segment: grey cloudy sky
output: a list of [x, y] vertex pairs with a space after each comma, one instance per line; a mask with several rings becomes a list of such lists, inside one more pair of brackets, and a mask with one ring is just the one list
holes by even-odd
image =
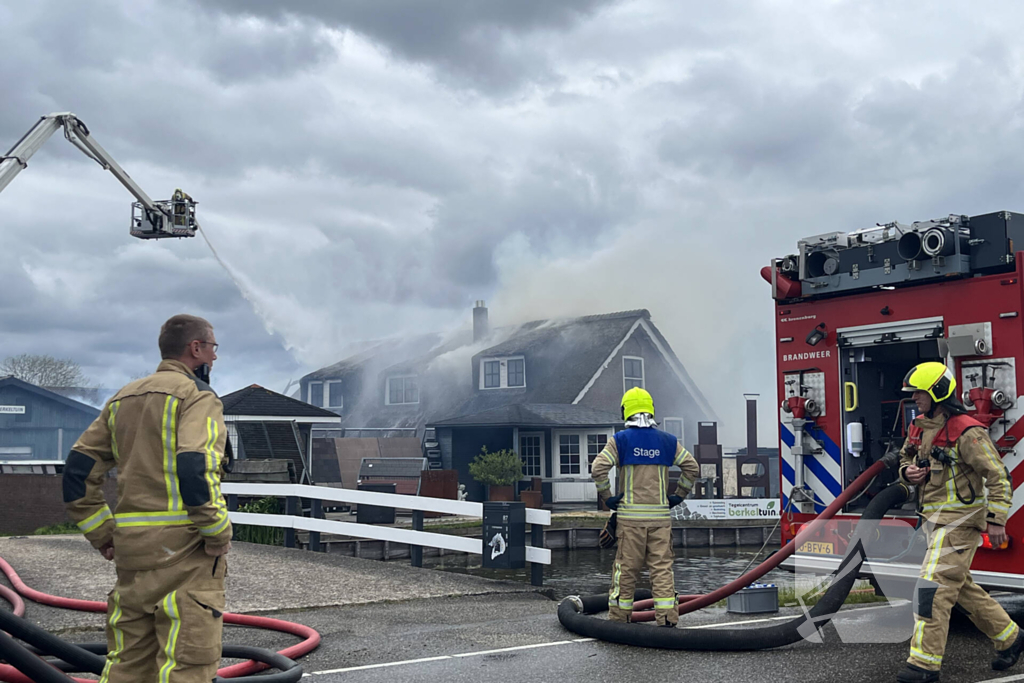
[[[127, 236], [130, 198], [109, 176], [56, 135], [0, 198], [0, 356], [31, 351], [73, 357], [101, 384], [112, 387], [156, 365], [155, 333], [166, 316], [189, 310], [213, 320], [223, 347], [213, 383], [222, 393], [255, 381], [281, 391], [289, 379], [339, 359], [350, 341], [468, 324], [473, 300], [486, 298], [496, 323], [647, 307], [724, 420], [726, 442], [742, 443], [742, 392], [761, 391], [763, 424], [776, 422], [771, 301], [757, 270], [810, 233], [1016, 208], [1024, 154], [1021, 126], [1023, 60], [1018, 35], [1024, 10], [1011, 3], [989, 3], [983, 12], [961, 3], [791, 2], [396, 0], [277, 2], [269, 0], [97, 0], [72, 11], [66, 1], [0, 1], [1, 147], [8, 148], [42, 113], [73, 110], [151, 196], [164, 198], [179, 186], [199, 200], [200, 219], [224, 259], [251, 290], [260, 315], [245, 301], [201, 240], [142, 242]], [[776, 432], [766, 427], [760, 441], [773, 444]]]

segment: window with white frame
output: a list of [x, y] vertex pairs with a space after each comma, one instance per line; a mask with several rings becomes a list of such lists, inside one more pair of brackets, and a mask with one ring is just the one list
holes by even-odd
[[328, 403], [327, 407], [331, 409], [340, 411], [344, 405], [344, 400], [341, 380], [333, 380], [327, 382], [327, 393]]
[[623, 376], [624, 392], [635, 387], [644, 388], [644, 360], [640, 357], [623, 356]]
[[595, 459], [602, 451], [607, 444], [609, 438], [608, 434], [587, 434], [587, 451], [588, 463], [591, 467]]
[[580, 434], [561, 434], [558, 438], [559, 460], [559, 473], [563, 475], [580, 474]]
[[580, 475], [584, 477], [588, 476], [594, 459], [599, 455], [612, 437], [612, 430], [605, 428], [596, 429], [577, 429], [555, 430], [552, 434], [552, 446], [554, 450], [552, 463], [558, 475]]
[[317, 381], [315, 382], [309, 382], [307, 388], [307, 403], [319, 407], [323, 407], [324, 401], [324, 390], [322, 381]]
[[543, 477], [543, 435], [539, 433], [521, 433], [519, 439], [519, 453], [523, 463], [523, 477]]
[[674, 417], [667, 417], [662, 420], [662, 426], [663, 430], [674, 435], [679, 439], [680, 443], [684, 443], [683, 420], [682, 418]]
[[493, 361], [484, 361], [483, 365], [484, 371], [484, 388], [500, 388], [500, 361], [495, 360]]
[[520, 356], [500, 358], [486, 358], [480, 360], [480, 389], [521, 388], [526, 386], [525, 358]]
[[514, 358], [507, 361], [507, 386], [512, 388], [525, 386], [525, 358]]
[[414, 404], [419, 403], [419, 393], [417, 381], [417, 377], [413, 375], [405, 376], [390, 377], [387, 381], [386, 404], [391, 405]]

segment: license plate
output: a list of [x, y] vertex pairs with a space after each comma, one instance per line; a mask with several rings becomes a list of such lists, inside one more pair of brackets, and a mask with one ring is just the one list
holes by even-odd
[[813, 554], [825, 554], [829, 555], [834, 554], [834, 545], [830, 542], [806, 542], [799, 547], [799, 552]]

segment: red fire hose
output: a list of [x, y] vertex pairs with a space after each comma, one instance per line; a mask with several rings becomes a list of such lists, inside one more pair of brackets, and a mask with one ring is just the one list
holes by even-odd
[[[26, 608], [21, 596], [38, 603], [55, 607], [82, 611], [106, 613], [107, 603], [54, 596], [29, 588], [6, 561], [0, 558], [0, 569], [6, 576], [15, 590], [0, 586], [0, 597], [11, 603], [15, 615], [22, 616]], [[278, 653], [293, 660], [310, 652], [320, 644], [321, 636], [315, 629], [292, 622], [264, 617], [224, 613], [224, 623], [278, 631], [301, 637], [303, 641], [282, 650]], [[225, 679], [249, 675], [268, 668], [266, 664], [251, 660], [219, 669], [217, 674]], [[0, 680], [9, 683], [32, 683], [32, 681], [12, 666], [0, 664]], [[73, 679], [82, 683], [96, 683], [85, 679]]]
[[[811, 522], [802, 528], [792, 542], [788, 543], [761, 564], [728, 584], [702, 596], [680, 596], [678, 611], [680, 615], [695, 611], [724, 599], [754, 582], [765, 574], [779, 566], [786, 558], [790, 557], [801, 544], [798, 539], [809, 537], [820, 529], [826, 521], [833, 517], [876, 476], [890, 466], [885, 460], [879, 460], [870, 467], [847, 487], [827, 508]], [[635, 603], [633, 612], [630, 618], [634, 622], [655, 620], [654, 599], [647, 599]]]

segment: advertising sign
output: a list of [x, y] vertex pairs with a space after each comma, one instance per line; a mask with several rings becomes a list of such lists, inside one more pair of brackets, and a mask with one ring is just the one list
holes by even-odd
[[756, 519], [778, 519], [780, 511], [780, 501], [776, 499], [766, 499], [688, 499], [678, 506], [671, 510], [672, 518], [683, 520], [733, 520]]

